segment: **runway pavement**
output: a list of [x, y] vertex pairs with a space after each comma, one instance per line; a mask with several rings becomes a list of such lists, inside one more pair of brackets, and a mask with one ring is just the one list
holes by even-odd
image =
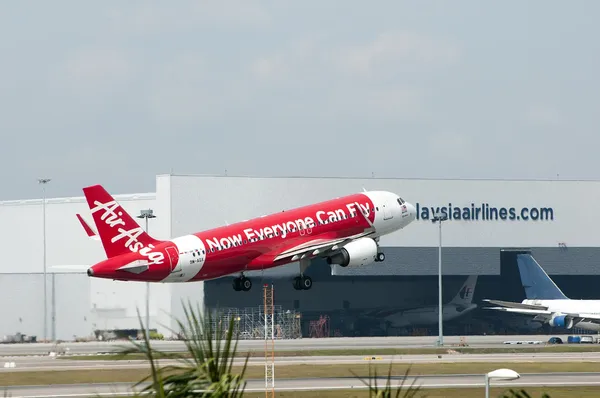
[[[309, 338], [290, 340], [275, 340], [275, 349], [292, 351], [334, 349], [365, 349], [388, 348], [434, 348], [438, 336], [408, 337], [402, 337], [391, 337], [321, 338], [317, 339]], [[126, 341], [114, 342], [98, 342], [64, 342], [59, 345], [64, 349], [68, 349], [69, 354], [91, 354], [117, 352], [122, 346], [130, 344]], [[470, 347], [480, 348], [501, 346], [508, 341], [537, 341], [543, 343], [547, 342], [550, 336], [543, 335], [541, 336], [468, 336], [464, 338]], [[36, 355], [45, 354], [55, 349], [55, 344], [47, 343], [28, 343], [26, 344], [0, 344], [0, 356], [25, 355]], [[157, 349], [164, 351], [183, 351], [184, 343], [180, 341], [153, 341], [152, 345]], [[264, 345], [264, 340], [240, 340], [238, 346], [240, 350], [249, 350], [262, 349]], [[449, 336], [444, 338], [445, 345], [457, 345], [462, 341], [460, 336]], [[529, 345], [514, 345], [514, 347], [521, 347]], [[567, 336], [559, 336], [565, 341]]]
[[[115, 383], [113, 384], [71, 385], [5, 387], [11, 398], [88, 397], [97, 394], [101, 394], [105, 396], [121, 396], [129, 394], [132, 390], [132, 383]], [[492, 387], [500, 386], [505, 387], [560, 386], [600, 386], [600, 373], [549, 373], [545, 374], [522, 374], [520, 379], [512, 381], [496, 381], [491, 383]], [[309, 378], [305, 379], [276, 379], [276, 391], [282, 391], [360, 389], [367, 388], [360, 380], [352, 378]], [[423, 388], [484, 388], [484, 379], [483, 375], [430, 375], [417, 377], [414, 385], [419, 385]], [[264, 391], [264, 379], [254, 379], [248, 381], [246, 392]], [[411, 385], [416, 378], [408, 377], [403, 384]], [[393, 385], [400, 384], [401, 377], [393, 381]], [[380, 385], [386, 382], [381, 379]]]
[[[518, 353], [496, 354], [444, 354], [439, 356], [434, 354], [416, 355], [400, 355], [362, 356], [358, 355], [342, 356], [310, 356], [288, 357], [275, 357], [276, 366], [303, 365], [334, 365], [365, 364], [371, 362], [390, 364], [390, 362], [410, 364], [425, 363], [457, 363], [476, 362], [487, 363], [492, 362], [501, 363], [536, 362], [544, 363], [555, 362], [600, 362], [600, 352], [588, 352], [572, 353], [567, 352], [563, 353]], [[7, 357], [0, 364], [9, 367], [0, 367], [0, 373], [8, 372], [64, 370], [131, 369], [141, 369], [149, 367], [145, 360], [73, 360], [49, 357]], [[249, 366], [264, 366], [264, 357], [249, 358]], [[160, 366], [175, 363], [176, 362], [164, 360], [159, 362]], [[243, 365], [243, 358], [233, 363]]]

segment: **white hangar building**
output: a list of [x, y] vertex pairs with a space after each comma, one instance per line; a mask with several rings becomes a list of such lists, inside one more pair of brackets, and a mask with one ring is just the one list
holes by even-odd
[[[381, 239], [387, 260], [361, 269], [330, 269], [324, 262], [313, 264], [306, 273], [314, 277], [311, 291], [295, 291], [290, 280], [298, 271], [298, 264], [293, 264], [250, 277], [256, 279], [251, 292], [234, 292], [229, 278], [182, 284], [152, 284], [150, 296], [151, 327], [168, 336], [173, 317], [182, 317], [181, 301], [191, 299], [212, 307], [245, 307], [262, 304], [261, 279], [274, 282], [276, 304], [301, 311], [320, 312], [375, 307], [393, 298], [400, 305], [415, 305], [437, 297], [438, 227], [430, 221], [432, 209], [441, 206], [451, 219], [443, 224], [444, 289], [450, 299], [467, 275], [475, 274], [497, 279], [501, 273], [501, 253], [506, 249], [529, 249], [550, 275], [600, 276], [597, 245], [600, 239], [594, 228], [600, 221], [600, 213], [595, 211], [600, 192], [600, 181], [549, 181], [320, 178], [270, 178], [180, 175], [158, 175], [156, 181], [156, 192], [120, 194], [111, 191], [110, 182], [103, 185], [134, 216], [144, 209], [152, 209], [157, 217], [149, 221], [149, 233], [158, 239], [166, 239], [363, 190], [390, 190], [416, 205], [419, 213], [417, 220], [407, 228]], [[145, 284], [89, 278], [86, 273], [52, 269], [56, 266], [92, 264], [105, 258], [101, 243], [88, 238], [76, 217], [77, 212], [94, 226], [84, 196], [69, 198], [49, 198], [46, 202], [46, 242], [48, 327], [47, 336], [51, 338], [53, 325], [57, 339], [69, 340], [76, 336], [91, 336], [94, 330], [138, 328], [137, 307], [143, 319], [145, 312]], [[0, 234], [4, 255], [0, 268], [0, 336], [20, 333], [37, 336], [38, 341], [44, 337], [43, 238], [43, 211], [41, 198], [0, 202]], [[496, 283], [487, 283], [489, 294], [501, 292]]]

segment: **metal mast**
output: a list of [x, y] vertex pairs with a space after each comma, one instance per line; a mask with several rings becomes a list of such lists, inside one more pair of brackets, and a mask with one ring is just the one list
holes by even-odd
[[265, 335], [265, 397], [275, 397], [274, 384], [274, 310], [273, 289], [273, 285], [265, 284], [263, 285], [264, 297], [264, 306], [265, 320], [264, 325]]

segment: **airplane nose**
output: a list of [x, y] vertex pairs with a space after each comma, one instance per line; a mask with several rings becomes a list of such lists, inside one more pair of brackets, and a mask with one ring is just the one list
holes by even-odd
[[92, 268], [88, 268], [87, 273], [88, 276], [91, 277], [94, 275], [93, 269]]
[[409, 218], [413, 221], [416, 217], [416, 209], [414, 205], [408, 202], [405, 202], [405, 204], [407, 208], [409, 214]]

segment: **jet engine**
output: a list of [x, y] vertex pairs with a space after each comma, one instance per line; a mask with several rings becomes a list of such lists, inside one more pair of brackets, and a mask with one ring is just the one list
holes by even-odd
[[378, 251], [377, 243], [372, 238], [360, 238], [347, 244], [339, 250], [339, 252], [327, 258], [327, 264], [337, 264], [343, 267], [352, 266], [350, 267], [359, 266], [363, 266], [375, 262]]
[[573, 323], [574, 323], [573, 319], [565, 315], [555, 314], [554, 313], [552, 317], [549, 321], [549, 325], [553, 327], [562, 327], [567, 329], [571, 329], [573, 327]]

